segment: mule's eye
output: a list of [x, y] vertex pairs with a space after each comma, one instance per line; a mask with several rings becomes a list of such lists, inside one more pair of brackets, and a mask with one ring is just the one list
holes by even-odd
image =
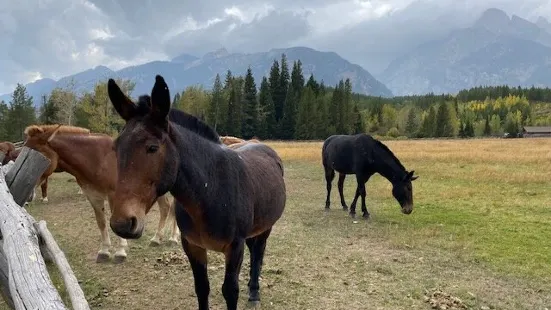
[[146, 150], [148, 154], [149, 153], [155, 153], [159, 148], [159, 146], [157, 145], [148, 145]]

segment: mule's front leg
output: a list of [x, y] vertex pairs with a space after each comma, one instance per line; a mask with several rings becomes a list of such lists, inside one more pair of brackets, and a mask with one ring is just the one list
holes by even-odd
[[118, 247], [117, 248], [115, 253], [114, 254], [114, 263], [121, 263], [125, 261], [127, 257], [126, 249], [128, 245], [127, 240], [123, 238], [119, 237]]
[[208, 278], [207, 267], [207, 251], [204, 249], [191, 244], [182, 236], [181, 240], [184, 251], [190, 263], [192, 270], [194, 278], [194, 284], [198, 302], [199, 310], [209, 310], [209, 303], [208, 299], [210, 291], [210, 287]]
[[244, 239], [237, 239], [232, 242], [229, 249], [225, 253], [225, 276], [222, 288], [222, 292], [226, 302], [228, 310], [236, 310], [239, 296], [239, 285], [238, 280], [244, 253]]

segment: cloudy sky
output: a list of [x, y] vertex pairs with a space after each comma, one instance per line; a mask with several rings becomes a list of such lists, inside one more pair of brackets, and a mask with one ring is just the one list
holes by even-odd
[[308, 0], [204, 0], [198, 1], [178, 0], [0, 0], [0, 94], [11, 92], [17, 82], [26, 83], [45, 77], [55, 79], [100, 65], [116, 69], [153, 60], [166, 60], [185, 52], [199, 56], [207, 52], [223, 47], [232, 52], [249, 52], [266, 51], [272, 48], [301, 45], [335, 52], [375, 74], [381, 71], [394, 56], [413, 47], [416, 43], [446, 32], [455, 27], [468, 26], [485, 8], [496, 7], [532, 20], [541, 15], [551, 20], [551, 0], [543, 0]]

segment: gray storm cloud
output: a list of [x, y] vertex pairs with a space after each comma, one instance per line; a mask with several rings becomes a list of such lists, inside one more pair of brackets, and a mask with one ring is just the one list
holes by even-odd
[[0, 51], [0, 93], [11, 92], [17, 82], [27, 83], [39, 77], [57, 78], [99, 65], [106, 65], [114, 69], [147, 61], [170, 58], [182, 53], [194, 54], [198, 56], [221, 47], [237, 52], [265, 51], [271, 48], [303, 45], [333, 51], [375, 73], [380, 72], [391, 59], [422, 41], [435, 35], [444, 34], [452, 28], [468, 25], [486, 8], [496, 7], [532, 20], [538, 16], [551, 17], [551, 0], [530, 0], [521, 2], [509, 0], [470, 0], [462, 1], [440, 0], [374, 0], [370, 1], [350, 0], [333, 1], [277, 0], [262, 2], [247, 0], [224, 1], [208, 0], [197, 1], [157, 0], [23, 0], [18, 1], [3, 1], [0, 5], [0, 41], [3, 47]]

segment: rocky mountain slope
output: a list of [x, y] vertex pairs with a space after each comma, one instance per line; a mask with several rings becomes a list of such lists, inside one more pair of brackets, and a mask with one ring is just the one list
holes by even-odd
[[534, 23], [514, 15], [510, 17], [503, 11], [496, 9], [489, 9], [470, 27], [453, 31], [443, 39], [430, 41], [419, 46], [406, 55], [393, 61], [380, 76], [380, 80], [392, 90], [395, 95], [422, 94], [430, 92], [439, 93], [453, 93], [463, 89], [481, 85], [493, 85], [506, 84], [514, 86], [551, 86], [551, 24], [543, 18]]

